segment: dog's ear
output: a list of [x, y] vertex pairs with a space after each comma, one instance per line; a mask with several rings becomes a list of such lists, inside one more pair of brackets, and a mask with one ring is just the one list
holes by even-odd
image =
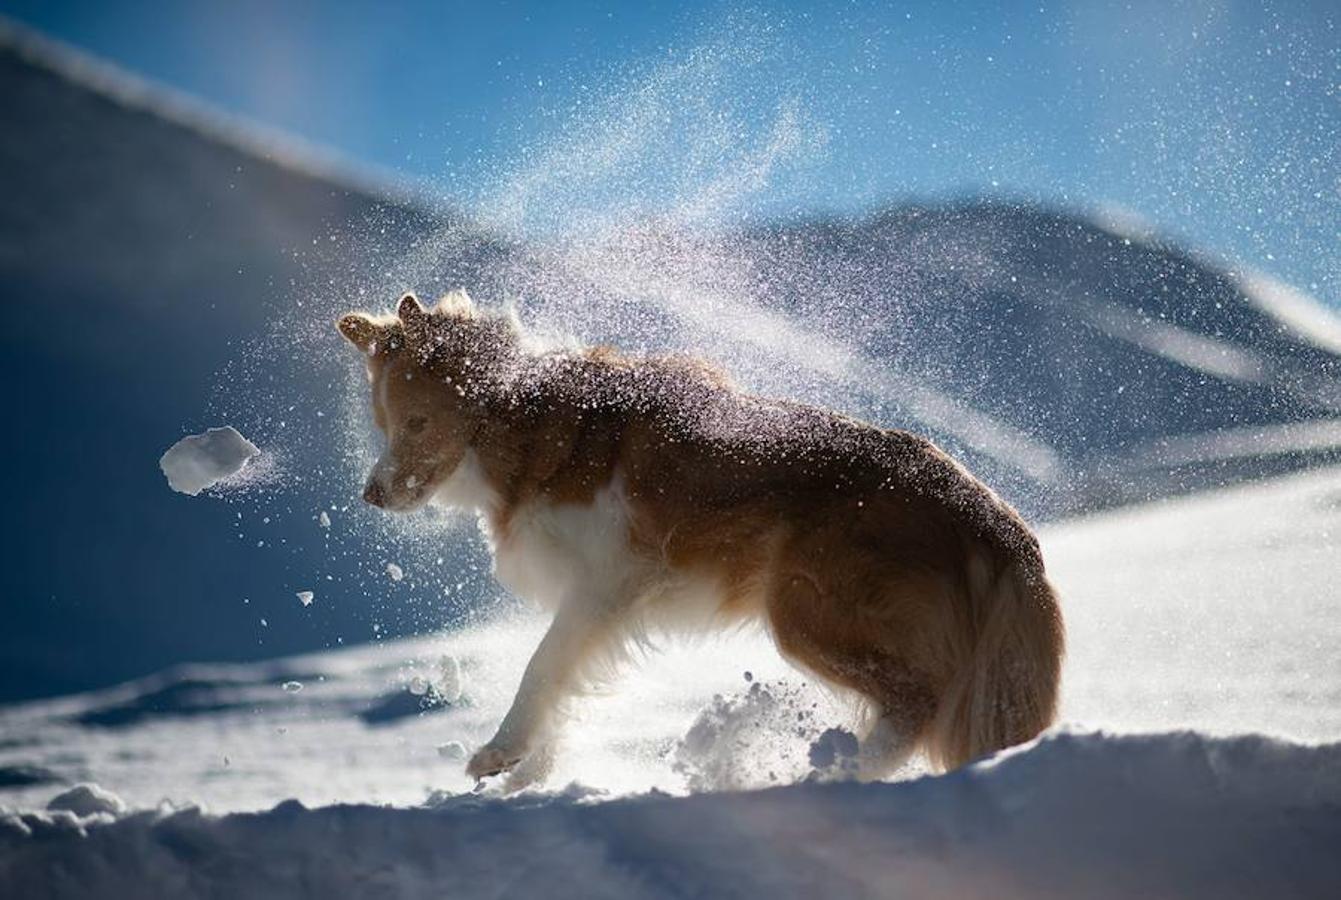
[[429, 325], [429, 314], [420, 303], [414, 293], [406, 293], [401, 299], [397, 308], [397, 315], [401, 322], [405, 332], [407, 340], [412, 343], [418, 343], [426, 336]]
[[344, 337], [361, 351], [365, 353], [372, 353], [375, 345], [380, 335], [380, 328], [373, 320], [366, 315], [359, 313], [351, 313], [341, 317], [337, 323], [337, 328]]
[[471, 318], [474, 314], [474, 303], [463, 287], [449, 292], [441, 297], [436, 304], [436, 311], [442, 314], [459, 318]]

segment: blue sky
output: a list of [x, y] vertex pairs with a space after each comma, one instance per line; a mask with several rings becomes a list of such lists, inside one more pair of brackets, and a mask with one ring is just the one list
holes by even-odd
[[[564, 204], [641, 203], [656, 212], [733, 179], [746, 182], [719, 210], [730, 217], [864, 211], [906, 199], [989, 194], [1085, 209], [1112, 206], [1136, 213], [1166, 233], [1280, 275], [1341, 307], [1341, 14], [1336, 3], [990, 3], [926, 4], [524, 3], [4, 2], [0, 6], [11, 17], [236, 113], [326, 144], [353, 158], [430, 180], [442, 192], [477, 206], [505, 194], [518, 175], [542, 166], [564, 173], [541, 186], [562, 191]], [[587, 164], [639, 130], [637, 149], [594, 176]], [[763, 156], [770, 162], [760, 179], [748, 177]]]

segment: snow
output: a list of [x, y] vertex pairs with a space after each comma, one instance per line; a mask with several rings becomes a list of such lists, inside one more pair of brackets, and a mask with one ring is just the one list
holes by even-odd
[[48, 803], [46, 808], [51, 811], [66, 811], [82, 818], [99, 814], [120, 815], [127, 810], [126, 804], [117, 796], [95, 784], [81, 783], [59, 794]]
[[404, 572], [400, 565], [393, 562], [388, 562], [385, 567], [386, 572], [390, 579], [395, 582], [400, 582], [404, 577]]
[[[555, 896], [675, 896], [713, 894], [966, 896], [1308, 896], [1336, 883], [1341, 822], [1340, 600], [1335, 585], [1341, 538], [1341, 466], [1066, 522], [1042, 531], [1044, 552], [1065, 604], [1070, 638], [1060, 727], [1038, 742], [950, 776], [929, 778], [916, 760], [887, 785], [849, 783], [853, 710], [792, 672], [762, 635], [748, 631], [659, 647], [609, 690], [579, 704], [548, 779], [531, 791], [505, 798], [496, 782], [477, 793], [461, 764], [495, 729], [545, 623], [540, 615], [516, 611], [445, 634], [252, 664], [184, 667], [108, 690], [0, 709], [0, 769], [48, 771], [49, 779], [15, 779], [0, 798], [11, 811], [0, 827], [0, 886], [21, 897], [59, 868], [73, 892], [92, 896], [321, 894], [333, 881], [406, 896], [528, 894], [539, 884]], [[43, 809], [62, 784], [95, 781], [133, 810], [116, 816]], [[286, 681], [304, 684], [301, 694], [278, 690]], [[420, 697], [409, 689], [416, 677], [429, 687]]]
[[463, 690], [462, 672], [460, 663], [455, 657], [448, 655], [443, 655], [439, 662], [439, 672], [438, 691], [447, 702], [452, 703], [457, 702], [461, 697]]
[[304, 607], [310, 606], [313, 602], [315, 597], [315, 592], [308, 590], [296, 592], [297, 598]]
[[859, 751], [859, 738], [850, 731], [840, 728], [831, 728], [824, 731], [811, 745], [808, 756], [808, 760], [811, 766], [818, 770], [825, 770], [837, 765], [842, 766], [846, 763], [854, 760]]
[[[851, 712], [835, 699], [793, 682], [779, 679], [770, 684], [754, 681], [744, 693], [716, 694], [700, 712], [672, 752], [672, 769], [683, 777], [688, 789], [693, 792], [747, 789], [803, 780], [817, 767], [812, 760], [825, 751], [816, 749], [833, 740], [829, 732], [844, 729], [825, 729], [828, 722], [850, 718]], [[817, 768], [826, 768], [836, 761], [832, 755]]]
[[175, 491], [194, 496], [238, 474], [254, 458], [260, 454], [260, 450], [231, 426], [211, 428], [202, 434], [185, 436], [164, 453], [160, 460], [160, 466], [171, 488]]
[[801, 784], [769, 791], [673, 797], [649, 795], [609, 800], [577, 788], [505, 801], [476, 797], [436, 797], [410, 808], [347, 804], [311, 810], [292, 800], [258, 813], [216, 816], [192, 807], [88, 818], [33, 812], [0, 819], [0, 880], [13, 896], [45, 895], [55, 886], [80, 897], [169, 896], [352, 896], [741, 897], [1197, 897], [1330, 896], [1341, 876], [1341, 744], [1310, 747], [1254, 736], [1218, 739], [1186, 732], [1136, 736], [1061, 732], [953, 775], [887, 784]]
[[458, 741], [450, 741], [441, 745], [437, 748], [439, 755], [446, 759], [454, 761], [464, 761], [468, 756], [465, 746]]
[[1317, 347], [1333, 353], [1341, 353], [1341, 316], [1296, 288], [1261, 272], [1247, 272], [1239, 278], [1247, 300], [1273, 317], [1286, 329]]

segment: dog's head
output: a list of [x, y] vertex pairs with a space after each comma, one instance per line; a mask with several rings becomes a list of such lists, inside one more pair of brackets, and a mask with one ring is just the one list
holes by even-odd
[[508, 320], [479, 313], [463, 290], [445, 296], [432, 310], [425, 309], [412, 293], [403, 296], [393, 317], [351, 313], [340, 318], [336, 325], [343, 336], [364, 354], [371, 388], [375, 423], [385, 437], [385, 449], [368, 478], [363, 494], [365, 501], [391, 511], [412, 511], [425, 505], [459, 466], [483, 417], [486, 406], [515, 345], [515, 335]]

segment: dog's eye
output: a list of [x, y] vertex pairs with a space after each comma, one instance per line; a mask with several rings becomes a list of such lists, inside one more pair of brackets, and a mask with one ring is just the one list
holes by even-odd
[[413, 416], [406, 420], [406, 429], [412, 433], [417, 433], [423, 430], [427, 423], [427, 417], [423, 416]]

